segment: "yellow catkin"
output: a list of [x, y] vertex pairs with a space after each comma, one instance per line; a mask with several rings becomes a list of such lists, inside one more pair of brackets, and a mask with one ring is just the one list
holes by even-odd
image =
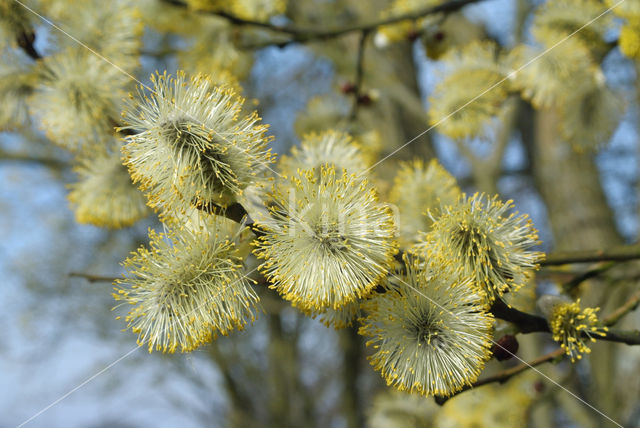
[[394, 239], [396, 231], [390, 207], [377, 201], [375, 191], [366, 180], [343, 171], [338, 173], [333, 165], [324, 165], [318, 170], [302, 170], [287, 180], [275, 185], [267, 197], [272, 201], [267, 213], [254, 219], [267, 231], [258, 241], [255, 254], [265, 261], [260, 268], [282, 296], [304, 311], [321, 312], [330, 307], [336, 310], [368, 294], [388, 272], [392, 265], [397, 246]]
[[123, 263], [127, 273], [123, 279], [116, 281], [113, 297], [129, 307], [125, 320], [129, 328], [138, 335], [138, 343], [147, 347], [150, 352], [154, 350], [171, 353], [177, 351], [188, 352], [220, 335], [226, 335], [236, 329], [241, 330], [256, 317], [257, 296], [244, 272], [233, 238], [225, 233], [226, 228], [219, 218], [212, 216], [205, 227], [195, 232], [186, 229], [170, 231], [164, 235], [150, 230], [148, 247], [141, 247]]
[[558, 342], [573, 362], [582, 358], [582, 355], [590, 353], [590, 349], [587, 343], [596, 341], [596, 336], [602, 336], [606, 335], [607, 328], [600, 325], [597, 315], [599, 308], [580, 308], [580, 298], [577, 301], [569, 303], [560, 303], [554, 306], [549, 316], [553, 339]]
[[362, 322], [360, 333], [371, 338], [366, 344], [376, 350], [369, 359], [374, 368], [381, 372], [387, 383], [402, 391], [417, 392], [423, 395], [449, 395], [476, 381], [490, 355], [493, 319], [482, 307], [482, 301], [469, 285], [469, 280], [457, 275], [453, 275], [423, 260], [405, 258], [406, 270], [398, 274], [391, 275], [385, 283], [385, 292], [373, 296], [362, 305], [368, 315]]

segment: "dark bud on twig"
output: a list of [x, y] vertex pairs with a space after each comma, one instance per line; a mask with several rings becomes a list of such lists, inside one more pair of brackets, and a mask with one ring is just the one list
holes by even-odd
[[445, 38], [445, 33], [441, 31], [437, 31], [433, 36], [433, 40], [437, 42], [442, 42]]
[[351, 94], [355, 92], [356, 88], [355, 84], [349, 81], [347, 81], [340, 86], [340, 89], [341, 93], [346, 94]]
[[492, 347], [492, 352], [495, 358], [499, 361], [503, 361], [511, 359], [517, 352], [519, 348], [519, 344], [515, 336], [511, 335], [505, 335], [498, 340]]
[[420, 32], [414, 29], [411, 29], [407, 34], [407, 39], [412, 42], [416, 40], [420, 37]]
[[536, 393], [541, 394], [545, 389], [545, 384], [541, 381], [539, 380], [535, 382], [533, 386]]
[[16, 35], [16, 40], [19, 47], [25, 51], [25, 53], [33, 59], [39, 59], [40, 57], [39, 53], [35, 50], [34, 46], [35, 38], [35, 31], [26, 30], [21, 32]]
[[361, 94], [358, 98], [358, 104], [365, 106], [367, 106], [371, 105], [373, 101], [372, 97], [368, 94], [364, 93], [366, 94]]

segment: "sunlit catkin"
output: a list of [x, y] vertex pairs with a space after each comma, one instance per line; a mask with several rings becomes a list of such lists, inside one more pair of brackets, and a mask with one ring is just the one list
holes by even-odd
[[0, 103], [3, 107], [0, 110], [0, 131], [4, 131], [18, 129], [27, 124], [29, 120], [27, 99], [32, 94], [37, 81], [37, 76], [33, 67], [19, 61], [15, 56], [5, 53], [2, 64], [0, 64]]
[[573, 362], [581, 359], [583, 354], [587, 354], [591, 352], [588, 346], [588, 342], [596, 342], [596, 337], [601, 336], [605, 336], [608, 329], [601, 324], [597, 317], [598, 308], [587, 308], [581, 309], [580, 304], [580, 299], [574, 302], [570, 302], [556, 296], [542, 296], [538, 303], [541, 309], [548, 318], [554, 340], [559, 343]]
[[129, 226], [148, 215], [151, 211], [146, 205], [146, 198], [133, 184], [126, 168], [121, 162], [120, 143], [113, 143], [111, 147], [99, 146], [92, 148], [91, 152], [80, 154], [77, 165], [74, 169], [78, 177], [77, 181], [71, 184], [68, 198], [73, 208], [76, 219], [79, 223], [86, 223], [104, 227], [117, 228]]
[[487, 42], [473, 42], [463, 48], [450, 51], [441, 59], [445, 62], [447, 72], [436, 86], [430, 98], [429, 121], [441, 133], [451, 138], [460, 139], [482, 135], [492, 119], [497, 116], [508, 94], [510, 82], [506, 78], [507, 69], [501, 64], [495, 45]]
[[114, 297], [132, 306], [125, 319], [130, 329], [138, 335], [138, 344], [147, 346], [150, 351], [173, 352], [177, 350], [189, 352], [220, 334], [226, 335], [234, 329], [242, 329], [255, 319], [258, 298], [244, 273], [234, 243], [221, 233], [204, 230], [198, 233], [182, 229], [179, 234], [158, 234], [151, 230], [149, 248], [141, 247], [123, 263], [128, 273], [124, 279], [117, 281]]
[[320, 133], [310, 133], [304, 136], [299, 148], [294, 146], [291, 150], [291, 156], [283, 156], [280, 161], [280, 168], [283, 173], [289, 175], [294, 174], [299, 169], [315, 169], [319, 172], [321, 165], [328, 164], [334, 165], [337, 171], [345, 170], [349, 173], [361, 173], [366, 169], [367, 165], [358, 145], [348, 133], [331, 130]]
[[[78, 40], [116, 66], [132, 73], [139, 64], [139, 57], [143, 31], [142, 12], [136, 8], [136, 2], [131, 2], [127, 0], [68, 0], [64, 2], [48, 2], [48, 14], [58, 22], [62, 22], [66, 32], [54, 31], [51, 35], [58, 46], [69, 47], [77, 46]], [[67, 35], [72, 33], [73, 39]]]
[[46, 58], [41, 65], [41, 74], [40, 83], [36, 88], [30, 101], [31, 112], [39, 119], [42, 128], [50, 139], [64, 148], [76, 151], [88, 144], [111, 134], [119, 116], [119, 107], [125, 86], [130, 82], [128, 77], [116, 68], [82, 47], [68, 49]]
[[537, 109], [556, 107], [580, 88], [583, 84], [588, 83], [594, 64], [590, 52], [583, 42], [575, 38], [569, 38], [551, 49], [546, 50], [523, 45], [516, 46], [509, 54], [508, 61], [514, 72], [509, 76], [514, 88], [521, 91], [523, 98], [528, 99]]
[[326, 166], [318, 172], [313, 170], [301, 171], [300, 176], [292, 177], [289, 183], [276, 186], [271, 196], [274, 203], [270, 208], [268, 217], [255, 219], [266, 231], [257, 244], [256, 255], [265, 260], [260, 268], [282, 296], [304, 310], [317, 312], [329, 307], [337, 309], [366, 295], [386, 275], [392, 264], [393, 256], [397, 251], [394, 239], [395, 227], [391, 211], [387, 205], [378, 202], [376, 194], [367, 181], [345, 172], [337, 173], [333, 166]]
[[422, 235], [421, 241], [413, 247], [412, 251], [431, 260], [437, 260], [443, 264], [462, 269], [463, 275], [473, 278], [471, 284], [479, 294], [485, 297], [488, 304], [505, 293], [515, 291], [523, 285], [536, 267], [536, 263], [541, 259], [542, 253], [530, 249], [539, 243], [537, 232], [527, 215], [509, 212], [513, 207], [513, 201], [502, 202], [497, 197], [489, 198], [480, 193], [469, 197], [463, 194], [457, 203], [442, 208], [440, 215], [435, 218], [430, 232]]
[[287, 4], [287, 0], [234, 0], [233, 2], [229, 2], [229, 11], [240, 18], [251, 20], [266, 21], [273, 16], [281, 14], [286, 11]]
[[420, 160], [402, 164], [394, 181], [390, 196], [391, 202], [395, 204], [399, 211], [399, 227], [402, 244], [412, 244], [417, 240], [420, 232], [428, 232], [432, 223], [432, 218], [426, 213], [430, 210], [437, 212], [441, 205], [449, 205], [456, 202], [460, 194], [455, 178], [451, 175], [434, 159], [426, 165]]
[[368, 314], [360, 330], [361, 334], [371, 337], [367, 345], [374, 349], [374, 354], [370, 357], [371, 363], [382, 375], [389, 385], [411, 392], [418, 392], [424, 395], [450, 395], [476, 380], [490, 356], [492, 317], [481, 308], [482, 300], [469, 285], [469, 281], [440, 271], [432, 270], [423, 263], [406, 259], [406, 271], [399, 275], [390, 276], [384, 293], [378, 294], [364, 304], [364, 309]]
[[135, 130], [136, 134], [128, 136], [123, 150], [125, 161], [133, 178], [148, 194], [152, 206], [166, 209], [176, 205], [187, 206], [206, 206], [210, 204], [225, 205], [234, 201], [248, 185], [252, 184], [271, 161], [271, 155], [266, 146], [269, 139], [265, 136], [267, 126], [259, 124], [260, 120], [256, 113], [244, 115], [241, 111], [244, 100], [236, 96], [231, 89], [213, 85], [208, 77], [200, 74], [188, 80], [182, 71], [175, 77], [162, 74], [152, 75], [153, 89], [148, 95], [141, 89], [136, 97], [132, 96], [123, 115], [128, 129]]
[[548, 48], [560, 43], [566, 38], [573, 37], [582, 41], [592, 50], [602, 53], [602, 49], [607, 49], [606, 44], [603, 37], [612, 24], [612, 14], [606, 13], [607, 7], [600, 0], [556, 0], [542, 4], [537, 10], [531, 27], [531, 31], [535, 38], [541, 42]]

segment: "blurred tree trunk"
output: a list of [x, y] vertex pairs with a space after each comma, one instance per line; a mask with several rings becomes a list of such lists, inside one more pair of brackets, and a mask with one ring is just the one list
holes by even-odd
[[[552, 109], [535, 112], [534, 128], [533, 165], [534, 178], [538, 189], [546, 204], [548, 217], [554, 238], [554, 250], [606, 249], [621, 244], [622, 240], [615, 227], [613, 216], [606, 199], [601, 185], [599, 173], [591, 155], [577, 153], [564, 141], [557, 134], [558, 115]], [[587, 400], [597, 408], [615, 419], [619, 414], [621, 396], [617, 397], [615, 391], [623, 391], [621, 384], [615, 381], [617, 367], [615, 363], [616, 345], [605, 343], [598, 343], [590, 356], [591, 379], [592, 387]], [[582, 303], [586, 306], [601, 306], [604, 314], [623, 303], [627, 296], [627, 290], [616, 290], [614, 294], [609, 286], [602, 281], [592, 281], [584, 286]], [[598, 415], [598, 421], [606, 422]]]
[[537, 111], [535, 129], [534, 174], [538, 189], [546, 204], [551, 227], [555, 241], [554, 250], [574, 250], [590, 248], [608, 248], [621, 244], [622, 240], [615, 227], [612, 213], [606, 200], [600, 181], [600, 177], [592, 156], [575, 152], [569, 144], [559, 138], [556, 131], [558, 116], [553, 110]]
[[[388, 84], [390, 79], [396, 82], [396, 91], [390, 91], [401, 95], [383, 101], [389, 104], [382, 106], [373, 106], [372, 115], [377, 118], [378, 123], [389, 123], [398, 128], [397, 137], [389, 147], [390, 152], [416, 138], [411, 143], [393, 155], [393, 159], [410, 159], [414, 157], [429, 158], [434, 156], [430, 132], [424, 133], [430, 127], [424, 110], [418, 82], [412, 42], [407, 41], [395, 44], [387, 49], [377, 49], [373, 46], [369, 46], [369, 64], [375, 66], [370, 66], [369, 70], [371, 83], [379, 85]], [[378, 113], [384, 113], [382, 120]]]
[[364, 426], [364, 409], [362, 395], [358, 386], [358, 381], [362, 372], [361, 369], [361, 362], [364, 344], [357, 332], [357, 327], [351, 327], [341, 330], [339, 333], [341, 347], [344, 351], [343, 370], [343, 374], [344, 384], [342, 397], [343, 405], [343, 410], [346, 421], [347, 428], [356, 428]]
[[268, 345], [269, 371], [269, 390], [268, 405], [270, 426], [287, 427], [313, 427], [314, 425], [310, 410], [306, 409], [308, 403], [311, 402], [308, 392], [302, 383], [297, 347], [299, 338], [297, 334], [288, 334], [283, 331], [281, 315], [277, 314], [269, 314], [269, 324], [270, 340]]

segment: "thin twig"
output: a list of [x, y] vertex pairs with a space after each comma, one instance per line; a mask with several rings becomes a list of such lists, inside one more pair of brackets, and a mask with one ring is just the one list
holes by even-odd
[[617, 262], [611, 261], [595, 268], [587, 270], [581, 274], [577, 275], [569, 281], [562, 285], [562, 289], [566, 292], [569, 293], [575, 288], [583, 282], [590, 279], [594, 278], [606, 272], [617, 265]]
[[31, 30], [29, 31], [26, 30], [21, 32], [16, 35], [16, 41], [19, 47], [31, 58], [35, 60], [41, 59], [42, 57], [36, 50], [34, 46], [36, 36], [35, 32]]
[[613, 261], [622, 262], [640, 259], [640, 246], [636, 245], [603, 250], [591, 250], [567, 252], [560, 252], [548, 255], [545, 260], [538, 262], [542, 266], [553, 266], [578, 263], [589, 263], [607, 261]]
[[354, 98], [350, 115], [350, 119], [353, 120], [357, 117], [358, 109], [361, 101], [364, 73], [364, 60], [367, 40], [370, 33], [370, 30], [363, 30], [361, 34], [358, 49], [356, 67], [356, 75], [353, 92]]
[[[284, 44], [297, 42], [302, 43], [318, 40], [324, 40], [336, 38], [352, 32], [372, 31], [382, 26], [386, 25], [395, 24], [402, 21], [419, 19], [429, 15], [440, 13], [451, 13], [459, 10], [466, 5], [480, 2], [485, 0], [452, 0], [440, 5], [424, 8], [408, 13], [368, 23], [362, 23], [328, 30], [324, 29], [306, 29], [295, 26], [287, 25], [276, 25], [269, 22], [259, 21], [241, 18], [223, 11], [200, 11], [223, 18], [236, 25], [243, 26], [255, 26], [291, 36], [289, 41], [284, 42]], [[184, 1], [178, 0], [164, 0], [166, 3], [185, 8], [189, 6]], [[282, 41], [273, 43], [283, 45]]]
[[118, 277], [97, 275], [79, 272], [70, 272], [68, 277], [75, 277], [82, 278], [92, 283], [97, 282], [113, 282], [118, 279]]
[[511, 136], [513, 132], [518, 114], [520, 105], [520, 99], [516, 94], [511, 94], [503, 104], [502, 119], [502, 125], [496, 137], [496, 143], [491, 153], [485, 162], [487, 168], [490, 168], [491, 172], [494, 176], [497, 176], [502, 166], [504, 154], [511, 140]]
[[614, 325], [624, 316], [628, 313], [634, 310], [639, 306], [640, 302], [640, 291], [638, 291], [626, 302], [620, 307], [606, 317], [602, 321], [605, 326], [610, 326]]
[[48, 157], [33, 156], [33, 155], [18, 153], [11, 153], [6, 151], [0, 150], [0, 162], [13, 162], [26, 163], [39, 164], [48, 167], [52, 169], [59, 170], [64, 169], [70, 167], [70, 164], [62, 160], [57, 159]]
[[[549, 333], [550, 329], [546, 320], [539, 316], [523, 312], [508, 306], [499, 299], [496, 299], [490, 310], [495, 317], [503, 320], [511, 322], [517, 326], [521, 333], [527, 333], [542, 332]], [[630, 330], [626, 331], [618, 330], [610, 330], [603, 336], [597, 337], [597, 340], [629, 344], [627, 345], [640, 345], [640, 331], [636, 330]], [[603, 321], [605, 325], [612, 325], [614, 322], [614, 315], [618, 317], [615, 321], [631, 310], [638, 304], [638, 299], [640, 295], [636, 295], [634, 300], [633, 298]], [[71, 272], [69, 276], [83, 278], [90, 282], [114, 282], [119, 277], [98, 275], [76, 272]], [[259, 282], [257, 286], [268, 286], [268, 282]]]
[[509, 369], [504, 370], [493, 375], [477, 381], [470, 385], [465, 385], [462, 389], [447, 397], [441, 396], [434, 396], [436, 403], [442, 405], [451, 398], [468, 390], [492, 383], [498, 383], [502, 384], [514, 376], [534, 367], [553, 360], [561, 358], [565, 355], [565, 349], [560, 348], [535, 359], [529, 362], [524, 363]]

